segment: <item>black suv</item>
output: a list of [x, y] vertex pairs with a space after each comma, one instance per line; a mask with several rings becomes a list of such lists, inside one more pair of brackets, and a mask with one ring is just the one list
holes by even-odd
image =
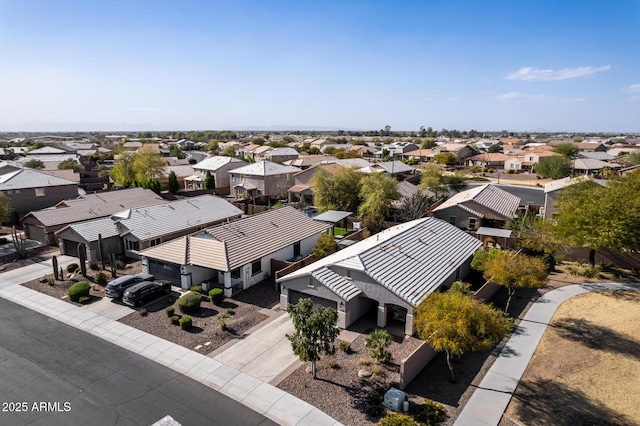
[[125, 275], [109, 282], [106, 286], [105, 291], [105, 296], [113, 298], [118, 299], [122, 298], [124, 293], [126, 289], [134, 285], [143, 281], [153, 281], [155, 277], [151, 274], [145, 274], [141, 273], [136, 275]]
[[128, 305], [136, 307], [141, 305], [157, 297], [169, 294], [171, 291], [171, 282], [162, 280], [156, 281], [143, 281], [128, 288], [125, 292], [123, 298], [123, 302]]

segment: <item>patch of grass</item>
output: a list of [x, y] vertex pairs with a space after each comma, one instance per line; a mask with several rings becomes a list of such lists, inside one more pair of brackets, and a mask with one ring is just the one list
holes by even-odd
[[360, 358], [358, 362], [359, 365], [362, 366], [369, 366], [371, 364], [371, 360], [366, 358]]

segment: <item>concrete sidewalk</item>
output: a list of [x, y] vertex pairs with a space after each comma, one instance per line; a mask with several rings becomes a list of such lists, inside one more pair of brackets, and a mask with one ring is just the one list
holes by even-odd
[[[230, 348], [220, 354], [221, 360], [213, 359], [118, 322], [100, 314], [32, 290], [18, 284], [43, 276], [51, 271], [51, 263], [39, 264], [0, 274], [0, 297], [21, 305], [134, 352], [174, 370], [228, 396], [281, 425], [304, 425], [333, 426], [341, 424], [313, 406], [269, 384], [268, 380], [275, 371], [269, 364], [282, 365], [288, 358], [277, 352], [277, 333], [286, 333], [288, 316], [278, 317], [273, 327], [263, 333], [256, 332], [250, 342], [261, 342], [266, 346], [254, 354], [254, 343], [245, 345], [233, 355]], [[60, 267], [72, 262], [75, 258], [60, 256], [59, 261]], [[243, 362], [235, 362], [240, 353], [244, 356]], [[275, 351], [272, 359], [267, 345]], [[288, 342], [284, 347], [291, 352]]]
[[571, 297], [593, 291], [622, 290], [640, 290], [640, 283], [613, 283], [611, 284], [593, 284], [571, 285], [551, 291], [540, 298], [533, 304], [514, 332], [509, 341], [489, 370], [469, 400], [456, 420], [455, 425], [465, 426], [470, 425], [498, 425], [524, 372], [557, 308], [565, 301]]

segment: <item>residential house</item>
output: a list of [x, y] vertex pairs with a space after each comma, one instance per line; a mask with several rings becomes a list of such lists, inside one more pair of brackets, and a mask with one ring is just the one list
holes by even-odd
[[222, 287], [227, 298], [237, 291], [245, 289], [271, 276], [273, 272], [271, 266], [272, 260], [284, 261], [310, 254], [320, 235], [329, 229], [332, 225], [314, 220], [289, 206], [271, 210], [217, 226], [149, 248], [140, 252], [144, 272], [179, 283], [184, 289], [206, 281], [212, 286]]
[[265, 154], [265, 159], [270, 161], [279, 163], [283, 163], [287, 161], [295, 160], [299, 155], [298, 151], [293, 148], [285, 147], [275, 148]]
[[[101, 256], [107, 261], [109, 255], [113, 254], [119, 256], [124, 255], [124, 247], [121, 238], [112, 218], [110, 217], [103, 217], [103, 218], [70, 224], [55, 232], [59, 242], [60, 254], [79, 257], [79, 250], [80, 244], [85, 244], [85, 253], [87, 261], [94, 261], [98, 262], [102, 261]], [[100, 249], [99, 239], [102, 239], [102, 249]]]
[[293, 175], [302, 170], [297, 167], [282, 165], [268, 161], [261, 161], [246, 166], [229, 170], [230, 181], [230, 185], [232, 193], [237, 198], [250, 198], [258, 196], [266, 195], [279, 198], [286, 197], [288, 189], [293, 186], [294, 180]]
[[485, 152], [485, 153], [480, 154], [469, 157], [466, 159], [468, 166], [473, 167], [473, 166], [486, 168], [501, 169], [505, 169], [505, 162], [514, 158], [513, 156], [501, 153], [489, 153]]
[[7, 197], [11, 204], [13, 211], [8, 223], [17, 223], [20, 217], [33, 210], [38, 210], [53, 206], [62, 200], [78, 196], [78, 182], [31, 169], [19, 167], [16, 165], [5, 162], [0, 162], [0, 192]]
[[324, 155], [303, 155], [294, 159], [282, 162], [283, 164], [300, 168], [301, 170], [305, 170], [315, 165], [323, 162], [332, 161], [338, 161], [335, 157]]
[[518, 158], [517, 156], [511, 156], [511, 158], [507, 159], [505, 159], [504, 164], [504, 169], [505, 171], [510, 170], [515, 171], [519, 171], [523, 169], [523, 162], [522, 158]]
[[602, 161], [597, 159], [587, 158], [577, 158], [571, 161], [573, 171], [580, 172], [587, 174], [598, 174], [604, 169], [620, 169], [622, 165], [611, 162]]
[[458, 162], [463, 162], [465, 159], [474, 155], [477, 153], [475, 149], [468, 144], [458, 143], [445, 143], [434, 148], [433, 150], [435, 153], [450, 152], [456, 155]]
[[127, 209], [147, 206], [167, 202], [149, 189], [137, 188], [132, 188], [114, 191], [83, 195], [79, 197], [58, 202], [55, 206], [40, 210], [33, 210], [23, 217], [21, 221], [28, 238], [50, 245], [59, 246], [55, 232], [70, 224], [109, 216], [120, 211]]
[[429, 149], [417, 149], [419, 150], [410, 151], [403, 154], [403, 159], [410, 160], [416, 160], [420, 162], [424, 162], [431, 161], [436, 154], [433, 150]]
[[470, 263], [474, 253], [483, 244], [474, 237], [439, 219], [428, 217], [397, 225], [334, 253], [294, 272], [278, 279], [281, 286], [281, 307], [285, 309], [290, 304], [294, 304], [303, 298], [310, 298], [315, 304], [330, 307], [338, 311], [338, 326], [345, 329], [361, 317], [374, 313], [378, 327], [384, 327], [393, 322], [404, 324], [405, 335], [414, 334], [414, 313], [417, 306], [430, 294], [450, 287], [453, 282], [464, 279], [470, 270]]
[[313, 177], [319, 170], [323, 170], [331, 175], [344, 166], [336, 162], [330, 163], [318, 164], [294, 174], [294, 185], [288, 189], [290, 202], [293, 199], [298, 200], [301, 205], [313, 205], [313, 198], [314, 194], [313, 187]]
[[194, 165], [193, 168], [195, 175], [185, 178], [186, 185], [185, 189], [203, 189], [203, 184], [207, 171], [211, 173], [215, 180], [216, 188], [223, 188], [230, 187], [229, 171], [249, 164], [246, 161], [236, 158], [224, 156], [213, 156], [205, 159]]
[[507, 222], [515, 216], [519, 206], [520, 198], [507, 192], [492, 184], [488, 184], [459, 192], [432, 210], [433, 215], [451, 224], [463, 229], [475, 230], [480, 226], [499, 228], [504, 228]]

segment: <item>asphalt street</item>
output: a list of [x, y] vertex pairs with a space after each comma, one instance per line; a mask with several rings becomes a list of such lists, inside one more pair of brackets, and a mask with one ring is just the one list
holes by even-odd
[[0, 426], [25, 425], [93, 425], [150, 425], [168, 415], [184, 426], [197, 425], [271, 425], [275, 423], [231, 399], [197, 382], [136, 354], [13, 303], [0, 298]]

